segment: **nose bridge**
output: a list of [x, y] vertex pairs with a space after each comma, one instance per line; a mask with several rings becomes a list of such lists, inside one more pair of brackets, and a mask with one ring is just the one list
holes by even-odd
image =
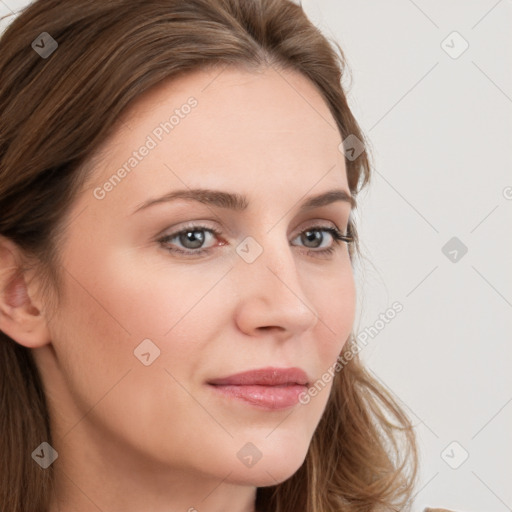
[[286, 235], [277, 226], [273, 229], [263, 229], [248, 236], [236, 248], [241, 261], [237, 262], [239, 284], [242, 288], [241, 295], [244, 299], [245, 305], [257, 303], [259, 313], [253, 320], [264, 326], [270, 325], [283, 327], [288, 330], [302, 330], [313, 327], [317, 320], [317, 315], [314, 308], [304, 291], [300, 277], [297, 272], [295, 257]]
[[247, 270], [251, 273], [256, 272], [259, 278], [271, 283], [279, 281], [278, 276], [290, 286], [296, 287], [300, 285], [295, 266], [295, 260], [287, 237], [279, 223], [274, 225], [269, 222], [260, 222], [257, 228], [251, 230], [248, 236], [245, 238], [237, 249], [238, 254], [248, 266]]

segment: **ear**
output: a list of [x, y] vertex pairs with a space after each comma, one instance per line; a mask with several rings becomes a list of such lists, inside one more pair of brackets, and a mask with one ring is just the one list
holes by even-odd
[[50, 342], [50, 333], [48, 329], [43, 307], [36, 297], [35, 285], [28, 284], [21, 267], [22, 255], [18, 246], [10, 240], [0, 235], [0, 330], [12, 339], [25, 347], [32, 348], [40, 347]]

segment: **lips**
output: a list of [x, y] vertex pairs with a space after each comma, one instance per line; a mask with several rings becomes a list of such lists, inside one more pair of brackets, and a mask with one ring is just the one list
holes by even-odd
[[223, 378], [215, 379], [208, 382], [211, 388], [225, 398], [232, 399], [237, 399], [247, 404], [268, 410], [273, 410], [286, 408], [296, 405], [299, 400], [299, 396], [307, 389], [308, 378], [305, 372], [298, 368], [264, 368], [236, 374]]
[[230, 385], [245, 386], [249, 385], [268, 386], [297, 385], [308, 386], [308, 380], [307, 374], [299, 368], [277, 368], [269, 367], [235, 374], [224, 378], [214, 379], [207, 383], [214, 385]]

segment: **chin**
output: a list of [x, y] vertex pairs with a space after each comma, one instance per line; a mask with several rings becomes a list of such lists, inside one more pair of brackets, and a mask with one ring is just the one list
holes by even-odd
[[283, 482], [293, 476], [297, 472], [304, 462], [307, 454], [307, 450], [298, 453], [297, 450], [293, 453], [289, 453], [285, 456], [279, 451], [261, 458], [253, 467], [247, 468], [238, 467], [230, 476], [229, 480], [240, 485], [250, 485], [258, 487], [265, 487], [277, 485]]
[[250, 472], [240, 471], [236, 474], [232, 472], [228, 480], [230, 483], [243, 486], [266, 487], [278, 485], [287, 480], [296, 473], [300, 466], [275, 467], [271, 469], [273, 470], [268, 472], [264, 469], [261, 469], [254, 472]]

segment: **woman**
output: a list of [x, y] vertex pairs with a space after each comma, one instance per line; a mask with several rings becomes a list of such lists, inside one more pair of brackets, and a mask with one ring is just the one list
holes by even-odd
[[349, 108], [341, 83], [345, 57], [336, 43], [332, 46], [293, 2], [282, 0], [97, 0], [64, 2], [48, 0], [34, 2], [9, 26], [2, 38], [0, 102], [0, 366], [1, 418], [0, 511], [57, 510], [311, 511], [408, 510], [418, 467], [413, 427], [395, 399], [363, 368], [353, 336], [355, 309], [354, 263], [359, 243], [352, 216], [358, 193], [370, 180], [370, 166], [363, 135]]

